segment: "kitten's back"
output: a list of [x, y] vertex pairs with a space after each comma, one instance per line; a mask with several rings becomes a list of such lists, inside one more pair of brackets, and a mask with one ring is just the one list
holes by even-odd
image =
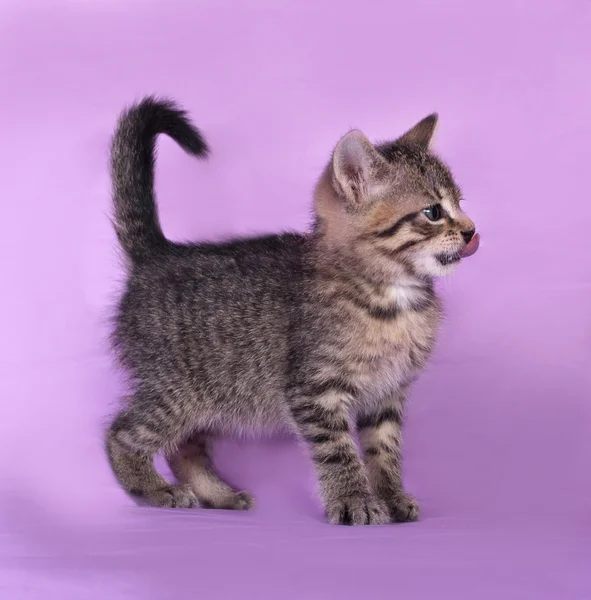
[[[305, 240], [301, 235], [285, 234], [234, 241], [226, 244], [170, 245], [167, 250], [133, 268], [118, 310], [114, 335], [114, 345], [123, 364], [137, 383], [163, 393], [192, 397], [199, 393], [209, 404], [217, 402], [235, 403], [234, 412], [243, 412], [247, 422], [253, 419], [252, 405], [247, 399], [254, 393], [262, 413], [266, 412], [265, 425], [273, 427], [271, 422], [280, 418], [268, 404], [280, 402], [286, 376], [289, 331], [301, 300], [305, 263]], [[264, 424], [251, 424], [258, 430]]]

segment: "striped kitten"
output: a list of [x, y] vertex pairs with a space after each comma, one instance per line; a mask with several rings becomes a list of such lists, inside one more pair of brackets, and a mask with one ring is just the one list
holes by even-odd
[[[307, 445], [315, 465], [327, 517], [331, 523], [360, 525], [417, 520], [420, 510], [415, 500], [404, 491], [401, 474], [402, 425], [406, 395], [433, 348], [440, 318], [440, 305], [433, 288], [433, 278], [451, 273], [461, 259], [477, 251], [479, 241], [472, 222], [460, 208], [460, 192], [448, 169], [428, 149], [438, 117], [430, 115], [394, 142], [374, 146], [360, 131], [351, 131], [339, 141], [315, 191], [315, 221], [310, 235], [285, 234], [229, 241], [222, 244], [177, 244], [165, 239], [159, 224], [153, 189], [155, 137], [164, 132], [197, 158], [209, 153], [203, 137], [174, 103], [147, 98], [121, 116], [112, 146], [112, 172], [116, 232], [130, 264], [126, 290], [118, 306], [113, 342], [119, 359], [131, 378], [133, 392], [107, 432], [106, 444], [109, 461], [121, 486], [130, 494], [153, 506], [249, 509], [254, 502], [247, 493], [236, 491], [218, 476], [210, 460], [210, 443], [216, 438], [294, 431]], [[171, 486], [154, 468], [153, 456], [163, 450], [178, 483]]]

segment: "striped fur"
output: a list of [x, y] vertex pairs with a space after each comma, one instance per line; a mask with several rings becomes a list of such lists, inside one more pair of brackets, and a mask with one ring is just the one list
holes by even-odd
[[[210, 445], [215, 438], [295, 432], [308, 448], [317, 473], [327, 517], [331, 523], [367, 524], [418, 519], [418, 505], [402, 488], [402, 426], [406, 394], [433, 351], [440, 316], [440, 304], [433, 288], [433, 277], [451, 272], [464, 242], [461, 234], [474, 226], [460, 209], [460, 194], [448, 169], [427, 149], [436, 119], [430, 116], [393, 143], [374, 146], [360, 132], [350, 132], [339, 143], [315, 190], [315, 223], [310, 235], [287, 234], [231, 241], [221, 244], [176, 244], [167, 240], [160, 229], [152, 187], [155, 135], [165, 132], [193, 154], [205, 156], [208, 149], [202, 136], [172, 103], [147, 99], [122, 115], [113, 143], [113, 181], [116, 229], [130, 266], [127, 287], [118, 307], [113, 338], [114, 348], [132, 383], [132, 393], [106, 433], [107, 455], [119, 483], [128, 493], [153, 506], [249, 509], [254, 501], [247, 493], [236, 491], [216, 474], [210, 458]], [[154, 469], [153, 455], [163, 450], [178, 482], [171, 485]], [[422, 209], [436, 202], [443, 207], [445, 218], [436, 223], [428, 221]], [[362, 453], [355, 439], [358, 432]]]

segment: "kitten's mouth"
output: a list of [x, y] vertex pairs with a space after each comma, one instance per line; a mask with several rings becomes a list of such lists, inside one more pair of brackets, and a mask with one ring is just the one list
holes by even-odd
[[448, 265], [459, 262], [462, 258], [466, 258], [476, 253], [479, 247], [480, 241], [480, 236], [477, 232], [468, 244], [458, 252], [450, 254], [442, 254], [436, 255], [436, 258], [441, 265]]
[[435, 256], [436, 259], [440, 264], [445, 266], [459, 262], [461, 257], [460, 257], [459, 253], [455, 253], [451, 254], [439, 254]]

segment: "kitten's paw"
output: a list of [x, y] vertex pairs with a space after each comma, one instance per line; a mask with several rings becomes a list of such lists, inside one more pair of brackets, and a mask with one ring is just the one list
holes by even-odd
[[242, 491], [236, 493], [235, 496], [233, 505], [231, 508], [234, 510], [250, 510], [254, 505], [254, 498], [246, 492]]
[[348, 525], [361, 525], [384, 524], [390, 521], [389, 515], [386, 506], [379, 501], [370, 497], [362, 495], [356, 495], [343, 498], [332, 501], [327, 504], [326, 514], [328, 520], [331, 524]]
[[178, 485], [172, 485], [161, 489], [147, 492], [143, 495], [142, 500], [150, 506], [168, 508], [193, 508], [199, 506], [198, 499], [188, 486]]
[[223, 494], [216, 498], [210, 498], [202, 501], [203, 508], [230, 510], [237, 510], [241, 511], [250, 510], [254, 505], [254, 499], [247, 492], [235, 492]]
[[390, 513], [391, 521], [400, 523], [405, 522], [413, 522], [418, 520], [420, 515], [420, 510], [418, 502], [410, 495], [405, 492], [398, 492], [392, 497], [388, 499], [388, 506]]

